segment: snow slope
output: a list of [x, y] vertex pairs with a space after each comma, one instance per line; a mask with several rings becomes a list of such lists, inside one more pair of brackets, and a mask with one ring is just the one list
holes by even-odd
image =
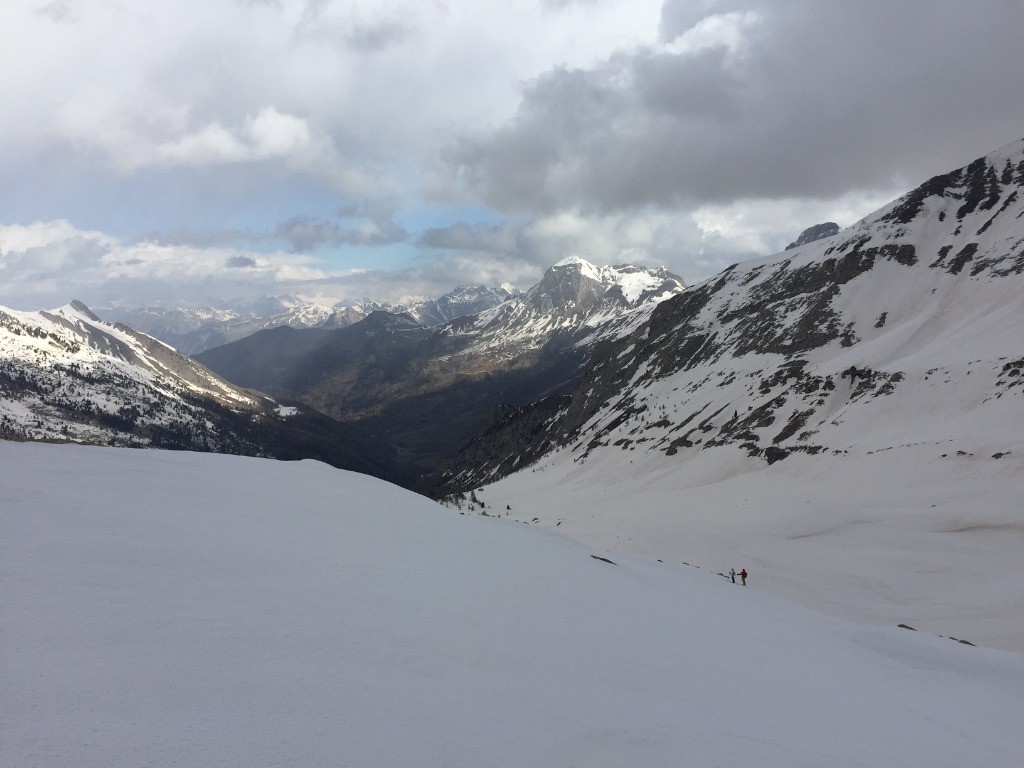
[[986, 454], [940, 457], [937, 447], [927, 444], [868, 455], [818, 456], [796, 455], [769, 467], [732, 447], [713, 448], [685, 462], [633, 453], [624, 458], [608, 452], [595, 453], [581, 466], [562, 453], [553, 454], [530, 468], [474, 492], [490, 509], [510, 507], [513, 518], [558, 530], [600, 550], [613, 549], [676, 562], [689, 562], [717, 572], [746, 566], [754, 585], [825, 612], [859, 621], [890, 624], [905, 623], [924, 631], [966, 639], [978, 644], [1024, 652], [1024, 561], [1024, 525], [1021, 520], [1022, 452], [995, 462]]
[[134, 441], [133, 430], [144, 428], [209, 430], [208, 418], [199, 401], [207, 401], [237, 411], [261, 412], [277, 406], [270, 399], [234, 386], [160, 341], [121, 325], [105, 323], [77, 301], [52, 311], [21, 312], [0, 307], [0, 433], [19, 435], [27, 439], [67, 439], [79, 441]]
[[258, 766], [778, 766], [788, 768], [895, 766], [1010, 766], [1024, 754], [1024, 657], [896, 628], [859, 626], [813, 613], [752, 587], [745, 589], [701, 570], [603, 552], [610, 565], [568, 538], [498, 519], [459, 515], [382, 482], [308, 462], [290, 464], [225, 456], [0, 442], [0, 572], [4, 683], [0, 700], [0, 764], [23, 767], [177, 765]]

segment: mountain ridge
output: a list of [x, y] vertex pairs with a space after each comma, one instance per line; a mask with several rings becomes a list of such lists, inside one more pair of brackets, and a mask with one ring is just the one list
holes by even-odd
[[412, 298], [393, 304], [370, 299], [325, 305], [291, 296], [274, 297], [222, 309], [206, 308], [192, 309], [155, 307], [136, 309], [113, 308], [101, 309], [100, 313], [111, 321], [121, 322], [160, 339], [186, 354], [191, 355], [238, 340], [259, 331], [282, 326], [297, 328], [342, 328], [359, 321], [376, 311], [408, 314], [421, 324], [427, 326], [442, 324], [461, 316], [481, 311], [517, 295], [519, 291], [508, 285], [493, 287], [480, 285], [458, 287], [436, 299]]
[[[846, 375], [853, 399], [889, 394], [905, 384], [908, 373], [880, 360], [874, 351], [900, 327], [920, 344], [931, 333], [924, 318], [948, 315], [949, 302], [929, 298], [937, 294], [950, 300], [973, 289], [986, 307], [1001, 307], [1004, 316], [1019, 304], [1016, 282], [1001, 289], [998, 280], [1024, 274], [1024, 209], [1018, 191], [1024, 184], [1024, 143], [1016, 142], [951, 173], [939, 175], [833, 237], [738, 265], [656, 306], [648, 322], [629, 337], [618, 340], [591, 361], [581, 386], [594, 392], [588, 399], [577, 392], [560, 428], [551, 428], [562, 446], [587, 433], [611, 436], [622, 424], [597, 426], [608, 397], [622, 397], [620, 411], [641, 406], [624, 387], [698, 369], [731, 381], [761, 377], [759, 384], [749, 383], [739, 400], [710, 398], [703, 416], [690, 427], [670, 427], [682, 435], [656, 438], [661, 448], [681, 451], [696, 426], [717, 433], [711, 444], [745, 443], [754, 455], [764, 455], [767, 449], [827, 450], [837, 446], [816, 445], [810, 436], [800, 439], [823, 392], [834, 392]], [[988, 333], [991, 342], [998, 339], [1009, 362], [1020, 356], [1011, 325], [997, 323]], [[742, 364], [730, 373], [715, 373], [713, 366], [720, 361], [752, 361], [760, 355], [765, 368]], [[686, 386], [710, 393], [721, 389], [699, 379]], [[769, 436], [763, 431], [777, 422], [790, 426]], [[964, 306], [965, 321], [977, 322], [976, 311]], [[939, 361], [946, 352], [940, 346], [932, 350]], [[792, 413], [795, 398], [807, 404]], [[605, 438], [594, 436], [590, 444], [596, 447]], [[472, 486], [479, 479], [467, 476], [465, 486]], [[739, 416], [749, 403], [751, 415]]]
[[73, 301], [52, 311], [25, 312], [0, 308], [0, 435], [8, 439], [65, 441], [137, 447], [158, 447], [276, 457], [285, 459], [315, 457], [332, 464], [407, 483], [409, 479], [383, 446], [352, 427], [340, 424], [307, 408], [285, 405], [258, 392], [236, 387], [165, 343], [123, 325], [106, 323], [80, 301]]

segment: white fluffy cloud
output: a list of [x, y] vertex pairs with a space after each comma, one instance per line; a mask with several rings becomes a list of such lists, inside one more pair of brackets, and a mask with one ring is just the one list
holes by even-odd
[[125, 243], [102, 232], [79, 230], [66, 220], [57, 220], [21, 226], [0, 226], [0, 304], [14, 308], [27, 309], [60, 305], [74, 297], [103, 307], [123, 296], [137, 297], [138, 303], [192, 303], [200, 297], [207, 302], [219, 296], [281, 294], [294, 284], [324, 279], [328, 274], [313, 257], [284, 252], [242, 254], [225, 248], [170, 245], [151, 242]]
[[254, 116], [247, 115], [239, 129], [233, 132], [216, 122], [209, 124], [200, 130], [155, 147], [154, 160], [171, 164], [202, 165], [212, 163], [262, 160], [280, 157], [290, 158], [301, 155], [309, 149], [311, 142], [311, 132], [306, 121], [293, 115], [283, 114], [270, 105], [262, 109]]

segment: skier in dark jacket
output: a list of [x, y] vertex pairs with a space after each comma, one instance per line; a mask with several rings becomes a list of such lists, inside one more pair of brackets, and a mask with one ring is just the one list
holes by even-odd
[[747, 586], [746, 582], [747, 576], [748, 575], [745, 569], [746, 568], [742, 569], [739, 575], [742, 581], [742, 586]]

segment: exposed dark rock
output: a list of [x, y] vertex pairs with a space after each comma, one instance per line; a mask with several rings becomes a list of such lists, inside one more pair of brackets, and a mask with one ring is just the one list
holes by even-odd
[[965, 265], [972, 260], [978, 249], [978, 243], [972, 242], [964, 246], [956, 255], [949, 264], [947, 270], [949, 273], [954, 275], [959, 274]]
[[960, 639], [951, 636], [947, 639], [950, 639], [961, 644], [967, 645], [972, 647], [976, 647], [974, 643], [966, 640]]
[[944, 196], [947, 190], [955, 186], [960, 180], [962, 171], [958, 170], [944, 174], [936, 175], [900, 199], [890, 212], [882, 219], [903, 224], [907, 224], [914, 220], [920, 212], [926, 199], [932, 196]]
[[[776, 444], [783, 442], [801, 430], [808, 420], [814, 413], [814, 409], [806, 409], [808, 410], [794, 412], [794, 413], [787, 424], [780, 433], [773, 438], [772, 442]], [[773, 463], [770, 459], [768, 463]]]
[[957, 219], [962, 221], [966, 215], [978, 209], [983, 210], [988, 210], [995, 206], [999, 199], [1001, 190], [994, 168], [983, 158], [979, 158], [968, 166], [963, 174], [963, 182], [966, 186], [966, 192], [963, 203], [957, 211]]
[[938, 251], [938, 258], [930, 264], [930, 268], [935, 268], [943, 266], [946, 258], [953, 246], [948, 244], [941, 247]]
[[867, 378], [871, 373], [870, 369], [859, 369], [854, 366], [851, 366], [840, 373], [840, 378], [849, 378], [852, 387], [854, 385], [858, 377]]
[[1017, 200], [1017, 192], [1013, 191], [1006, 198], [996, 213], [992, 216], [980, 227], [976, 233], [977, 237], [985, 232], [1007, 208]]
[[835, 222], [827, 222], [814, 225], [802, 231], [798, 238], [793, 242], [786, 246], [786, 250], [797, 248], [818, 240], [833, 236], [840, 231], [840, 227]]

